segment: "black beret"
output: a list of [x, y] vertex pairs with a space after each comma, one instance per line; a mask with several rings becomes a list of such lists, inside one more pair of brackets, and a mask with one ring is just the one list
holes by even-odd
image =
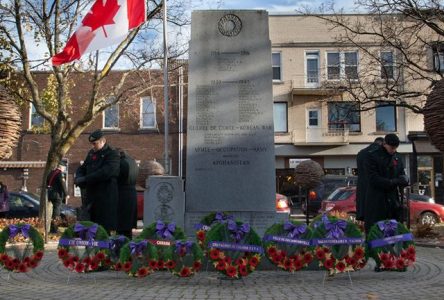
[[99, 129], [100, 130], [97, 130], [91, 133], [89, 137], [89, 142], [94, 142], [98, 140], [104, 136], [103, 132]]
[[387, 134], [384, 139], [385, 143], [389, 145], [394, 147], [398, 147], [400, 143], [400, 141], [397, 135], [392, 133], [388, 134]]

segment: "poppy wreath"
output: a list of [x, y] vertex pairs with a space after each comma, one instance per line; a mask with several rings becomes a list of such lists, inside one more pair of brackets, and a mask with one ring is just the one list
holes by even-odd
[[108, 233], [106, 231], [103, 227], [95, 223], [88, 221], [81, 221], [69, 226], [64, 232], [59, 241], [58, 248], [58, 256], [61, 260], [64, 266], [70, 270], [79, 273], [85, 273], [109, 267], [111, 264]]
[[331, 216], [324, 215], [317, 218], [310, 224], [313, 228], [312, 244], [315, 248], [314, 253], [316, 258], [319, 262], [319, 266], [326, 269], [330, 275], [350, 271], [354, 271], [362, 269], [366, 265], [365, 246], [365, 241], [362, 233], [358, 227], [351, 222]]
[[308, 266], [313, 260], [313, 253], [312, 248], [310, 245], [310, 240], [312, 236], [312, 230], [305, 223], [294, 221], [286, 221], [281, 223], [272, 225], [271, 227], [267, 229], [264, 235], [263, 241], [266, 257], [274, 264], [285, 271], [292, 272], [298, 271]]
[[412, 265], [416, 259], [416, 253], [412, 234], [403, 224], [398, 222], [395, 220], [386, 220], [382, 221], [379, 221], [370, 228], [367, 238], [367, 250], [368, 256], [373, 258], [376, 262], [377, 267], [381, 270], [394, 271], [398, 271], [402, 272], [407, 270], [407, 267]]
[[206, 248], [205, 242], [206, 234], [211, 228], [212, 225], [225, 222], [228, 220], [232, 220], [235, 218], [232, 216], [225, 212], [214, 212], [209, 214], [202, 219], [200, 223], [195, 225], [196, 233], [196, 238], [198, 242], [198, 243], [202, 250], [205, 250]]
[[168, 248], [174, 244], [174, 241], [179, 240], [185, 239], [184, 231], [173, 222], [169, 223], [165, 223], [161, 221], [158, 221], [151, 224], [143, 230], [139, 236], [140, 239], [144, 239], [148, 241], [155, 246], [157, 253], [157, 264], [154, 269], [158, 270], [162, 270], [169, 269], [165, 264], [166, 260], [165, 259], [166, 252], [168, 251]]
[[177, 240], [174, 245], [167, 248], [164, 253], [165, 264], [166, 268], [170, 270], [174, 275], [181, 277], [190, 277], [199, 272], [202, 266], [203, 252], [199, 245], [194, 242], [185, 240]]
[[[0, 234], [0, 263], [7, 271], [22, 272], [27, 272], [39, 265], [44, 253], [44, 242], [40, 233], [32, 225], [20, 223], [10, 225], [4, 228]], [[6, 249], [6, 244], [8, 240], [13, 240], [20, 233], [26, 240], [26, 245], [23, 251], [13, 250], [15, 255], [8, 255]], [[32, 255], [30, 247], [32, 243]], [[22, 252], [17, 256], [16, 254]]]
[[220, 272], [230, 278], [238, 279], [248, 275], [255, 270], [260, 262], [263, 251], [261, 240], [255, 231], [248, 224], [237, 221], [229, 220], [225, 223], [215, 224], [207, 233], [205, 242], [208, 247], [208, 258], [212, 261], [215, 268]]
[[120, 262], [116, 263], [114, 269], [118, 271], [122, 270], [128, 274], [128, 275], [141, 278], [151, 274], [156, 270], [158, 265], [158, 261], [157, 250], [155, 246], [145, 239], [138, 237], [123, 246], [120, 251]]
[[114, 235], [109, 238], [109, 245], [110, 253], [109, 257], [111, 262], [110, 267], [112, 269], [118, 271], [122, 270], [122, 265], [120, 262], [120, 252], [123, 246], [129, 242], [130, 241], [126, 236], [120, 235]]

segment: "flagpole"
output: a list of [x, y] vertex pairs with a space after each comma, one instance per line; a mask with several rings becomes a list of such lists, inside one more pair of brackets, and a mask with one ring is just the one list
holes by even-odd
[[163, 36], [164, 58], [164, 75], [163, 73], [164, 79], [164, 163], [166, 175], [170, 173], [168, 154], [168, 147], [169, 125], [169, 117], [168, 94], [168, 64], [167, 31], [167, 5], [166, 0], [163, 0]]

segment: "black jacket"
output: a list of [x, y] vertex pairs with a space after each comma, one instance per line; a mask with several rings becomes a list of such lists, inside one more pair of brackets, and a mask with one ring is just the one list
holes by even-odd
[[66, 184], [64, 176], [60, 169], [55, 169], [50, 172], [47, 177], [48, 195], [48, 200], [53, 201], [51, 202], [58, 201], [64, 201], [67, 195]]
[[118, 220], [117, 231], [127, 231], [137, 227], [137, 194], [135, 186], [138, 175], [139, 169], [135, 160], [125, 153], [121, 152], [120, 159], [120, 173], [118, 179], [119, 196], [118, 209]]
[[118, 152], [106, 143], [103, 148], [96, 152], [90, 149], [84, 162], [76, 172], [76, 176], [80, 176], [85, 177], [86, 197], [88, 203], [92, 203], [91, 210], [91, 221], [98, 223], [108, 230], [116, 230], [117, 226], [117, 217], [118, 195], [117, 179], [119, 174], [120, 164], [120, 158]]

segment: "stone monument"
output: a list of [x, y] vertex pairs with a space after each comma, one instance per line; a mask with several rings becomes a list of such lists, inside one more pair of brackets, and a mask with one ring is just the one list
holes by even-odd
[[185, 229], [189, 235], [194, 224], [199, 222], [200, 218], [210, 212], [219, 211], [231, 211], [236, 217], [257, 227], [259, 233], [276, 220], [275, 205], [275, 168], [272, 84], [271, 49], [268, 27], [268, 15], [266, 11], [252, 10], [226, 11], [220, 10], [193, 11], [192, 20], [189, 68], [189, 90], [188, 109]]

